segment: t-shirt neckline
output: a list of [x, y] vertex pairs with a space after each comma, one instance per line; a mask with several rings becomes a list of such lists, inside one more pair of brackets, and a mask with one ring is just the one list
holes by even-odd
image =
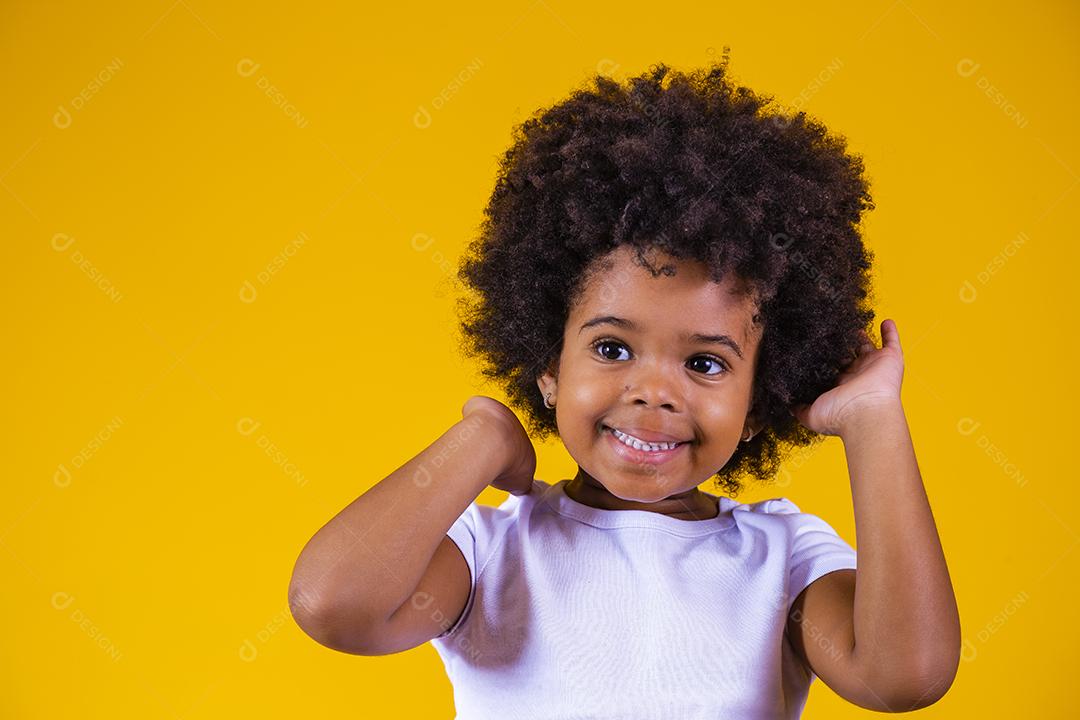
[[544, 494], [543, 501], [561, 515], [601, 528], [616, 528], [641, 527], [658, 529], [686, 536], [704, 535], [728, 528], [734, 524], [731, 511], [738, 503], [730, 498], [705, 493], [718, 498], [719, 512], [717, 517], [699, 520], [685, 520], [646, 510], [613, 510], [597, 508], [578, 502], [565, 493], [565, 487], [568, 480], [564, 479], [552, 484]]

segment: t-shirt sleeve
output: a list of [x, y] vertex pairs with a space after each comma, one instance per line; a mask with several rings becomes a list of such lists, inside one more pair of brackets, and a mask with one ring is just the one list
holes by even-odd
[[797, 505], [786, 498], [771, 500], [769, 511], [788, 515], [792, 526], [792, 539], [789, 569], [789, 597], [792, 603], [805, 588], [824, 575], [840, 569], [853, 569], [857, 567], [857, 555], [855, 549], [841, 537], [829, 523], [814, 514], [801, 512]]
[[470, 588], [468, 598], [461, 615], [453, 625], [436, 638], [444, 638], [457, 631], [470, 614], [475, 599], [477, 582], [492, 552], [497, 546], [508, 525], [507, 521], [510, 516], [505, 506], [496, 508], [473, 501], [453, 523], [446, 534], [457, 546], [464, 557], [469, 569], [470, 577]]

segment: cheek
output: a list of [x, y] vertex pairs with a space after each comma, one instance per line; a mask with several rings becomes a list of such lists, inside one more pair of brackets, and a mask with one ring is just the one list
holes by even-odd
[[695, 417], [703, 432], [710, 436], [713, 441], [726, 436], [735, 435], [741, 435], [746, 420], [745, 403], [741, 396], [725, 395], [712, 398], [707, 402], [698, 404], [694, 412]]
[[568, 451], [581, 454], [590, 452], [596, 443], [603, 439], [600, 433], [600, 424], [618, 402], [617, 385], [613, 391], [610, 381], [606, 382], [599, 378], [590, 377], [579, 371], [571, 377], [564, 376], [565, 382], [560, 385], [555, 413], [560, 436]]
[[597, 421], [598, 415], [603, 413], [605, 408], [610, 407], [619, 389], [610, 379], [596, 373], [591, 373], [587, 367], [583, 368], [571, 363], [560, 384], [558, 398], [566, 411], [566, 415], [563, 419], [572, 424], [586, 424]]

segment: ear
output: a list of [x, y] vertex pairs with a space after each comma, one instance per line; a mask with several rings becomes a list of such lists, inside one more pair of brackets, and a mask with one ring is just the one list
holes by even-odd
[[537, 378], [537, 382], [541, 395], [545, 396], [550, 392], [553, 396], [556, 392], [557, 384], [557, 377], [558, 369], [556, 360], [548, 369]]
[[755, 436], [760, 432], [764, 425], [758, 415], [755, 409], [751, 408], [744, 421], [745, 429], [749, 429], [753, 436]]

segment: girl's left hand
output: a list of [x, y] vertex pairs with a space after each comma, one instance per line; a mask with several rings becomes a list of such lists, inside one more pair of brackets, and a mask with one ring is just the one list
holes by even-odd
[[892, 404], [899, 405], [903, 370], [903, 356], [896, 324], [892, 319], [885, 319], [881, 324], [883, 348], [877, 349], [865, 331], [860, 331], [864, 341], [859, 349], [857, 356], [841, 373], [834, 388], [822, 394], [810, 405], [796, 405], [790, 410], [800, 423], [812, 431], [827, 435], [842, 435], [845, 428], [865, 410]]

